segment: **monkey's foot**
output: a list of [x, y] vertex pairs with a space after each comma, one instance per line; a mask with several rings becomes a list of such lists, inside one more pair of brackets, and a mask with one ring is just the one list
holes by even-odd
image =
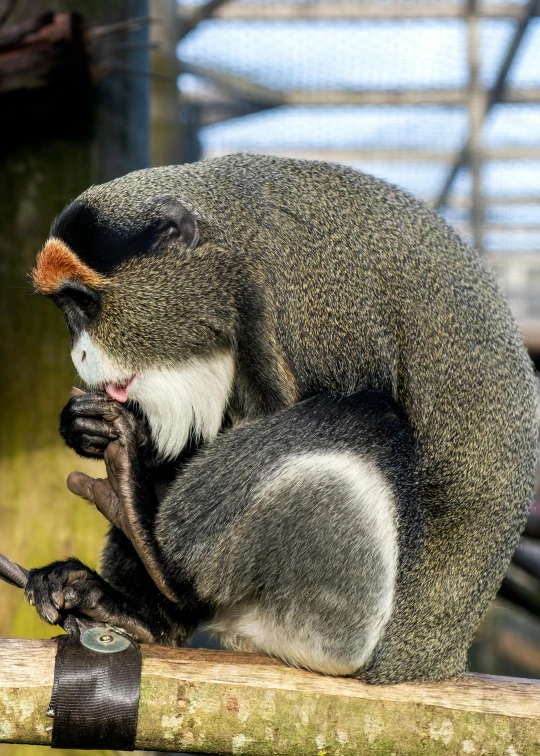
[[154, 519], [158, 504], [153, 488], [147, 484], [140, 462], [136, 437], [137, 431], [136, 418], [130, 411], [125, 412], [119, 404], [112, 425], [116, 437], [107, 446], [104, 456], [107, 472], [107, 479], [95, 479], [81, 472], [72, 472], [68, 478], [68, 487], [72, 492], [93, 503], [109, 522], [122, 531], [131, 542], [149, 574], [160, 591], [173, 602], [177, 602], [177, 597], [168, 584], [160, 564], [159, 553], [153, 534]]
[[95, 572], [76, 559], [65, 560], [54, 562], [45, 567], [31, 570], [25, 591], [25, 595], [29, 603], [34, 606], [42, 619], [52, 625], [61, 624], [67, 612], [73, 611], [88, 618], [122, 628], [138, 641], [148, 643], [156, 641], [150, 630], [132, 611], [124, 597], [116, 591]]

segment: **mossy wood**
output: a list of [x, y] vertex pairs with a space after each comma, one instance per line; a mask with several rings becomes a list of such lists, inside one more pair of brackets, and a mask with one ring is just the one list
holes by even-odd
[[[475, 675], [455, 682], [385, 686], [371, 686], [352, 679], [330, 678], [284, 666], [272, 659], [246, 654], [143, 646], [143, 669], [136, 747], [144, 750], [201, 752], [212, 754], [290, 754], [310, 756], [362, 754], [390, 755], [475, 754], [530, 756], [540, 753], [540, 681]], [[50, 744], [52, 720], [45, 715], [52, 688], [56, 641], [4, 639], [0, 641], [0, 742]]]

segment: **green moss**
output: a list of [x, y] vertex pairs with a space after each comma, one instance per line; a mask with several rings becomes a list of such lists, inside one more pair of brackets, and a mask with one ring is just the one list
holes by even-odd
[[423, 706], [310, 694], [284, 690], [247, 689], [243, 686], [193, 683], [179, 684], [173, 680], [156, 680], [151, 678], [144, 681], [141, 700], [138, 747], [158, 750], [245, 754], [252, 756], [269, 756], [273, 754], [290, 754], [310, 756], [351, 756], [362, 753], [378, 756], [409, 756], [470, 753], [512, 756], [536, 756], [540, 751], [540, 722]]

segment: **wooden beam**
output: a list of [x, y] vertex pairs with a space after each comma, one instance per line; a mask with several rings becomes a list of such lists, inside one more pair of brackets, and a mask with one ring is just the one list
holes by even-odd
[[468, 50], [469, 78], [468, 95], [469, 93], [468, 113], [469, 150], [471, 179], [471, 192], [470, 227], [475, 248], [483, 251], [484, 213], [482, 182], [482, 141], [481, 134], [485, 108], [485, 102], [480, 82], [480, 50], [479, 33], [478, 0], [467, 0]]
[[[383, 89], [347, 90], [298, 90], [283, 93], [282, 105], [297, 106], [307, 106], [374, 105], [386, 106], [391, 105], [423, 105], [466, 106], [468, 101], [468, 93], [466, 88], [449, 88], [445, 89], [419, 89], [387, 90]], [[530, 88], [514, 88], [503, 94], [501, 102], [512, 103], [540, 103], [540, 88], [535, 87]]]
[[[450, 2], [413, 3], [393, 2], [387, 3], [365, 2], [303, 2], [302, 3], [280, 2], [271, 3], [265, 2], [250, 3], [229, 2], [213, 14], [216, 19], [241, 21], [310, 20], [355, 20], [359, 21], [382, 20], [452, 19], [465, 17], [466, 13], [462, 3]], [[519, 19], [521, 11], [519, 4], [499, 2], [490, 4], [481, 4], [478, 12], [480, 17], [489, 18], [504, 18]], [[195, 5], [178, 5], [178, 12], [183, 17], [189, 18], [201, 6]]]
[[[210, 754], [269, 754], [319, 756], [323, 753], [340, 755], [393, 753], [397, 756], [416, 756], [420, 751], [427, 756], [452, 753], [535, 754], [540, 747], [540, 681], [472, 675], [452, 682], [371, 686], [352, 679], [326, 677], [284, 666], [272, 659], [246, 654], [143, 646], [143, 667], [136, 748], [163, 751], [203, 751]], [[1, 639], [0, 644], [0, 743], [50, 744], [52, 722], [45, 714], [51, 691], [56, 647], [55, 641], [16, 640]]]
[[[90, 70], [83, 39], [81, 21], [76, 14], [57, 14], [45, 13], [35, 18], [0, 31], [0, 96], [16, 93], [27, 96], [30, 91], [49, 89], [61, 90], [70, 100], [70, 107], [75, 106], [71, 98], [74, 92], [81, 90], [85, 92], [89, 91], [90, 79]], [[2, 101], [1, 109], [12, 107], [12, 101]], [[84, 107], [86, 118], [89, 110]]]
[[540, 266], [540, 256], [537, 250], [531, 249], [520, 250], [510, 249], [491, 248], [486, 251], [486, 257], [497, 263], [497, 267], [501, 269], [505, 266], [523, 266], [529, 269], [534, 267], [538, 269]]
[[[485, 204], [489, 206], [495, 206], [499, 207], [503, 206], [530, 205], [540, 205], [540, 196], [534, 195], [518, 195], [512, 196], [485, 197]], [[450, 197], [447, 208], [470, 208], [470, 198], [462, 196]], [[437, 199], [433, 198], [428, 200], [428, 204], [435, 204]]]
[[540, 318], [518, 318], [518, 325], [522, 333], [525, 344], [530, 351], [540, 353]]
[[[410, 149], [404, 148], [353, 148], [349, 149], [337, 148], [306, 149], [300, 148], [281, 148], [267, 144], [262, 154], [269, 154], [290, 158], [354, 164], [365, 162], [371, 162], [450, 163], [454, 161], [459, 153], [454, 151]], [[483, 161], [515, 161], [540, 159], [540, 145], [534, 145], [530, 147], [514, 146], [485, 150], [481, 153]], [[217, 157], [229, 154], [231, 150], [226, 147], [220, 148], [208, 148], [205, 153], [206, 158]], [[257, 154], [259, 150], [249, 148], [250, 152]]]
[[[180, 73], [188, 73], [210, 81], [217, 87], [222, 98], [224, 95], [231, 96], [239, 100], [271, 107], [280, 106], [283, 102], [284, 94], [277, 90], [263, 86], [247, 78], [229, 72], [195, 64], [180, 60]], [[207, 92], [201, 92], [200, 98], [196, 94], [180, 92], [180, 97], [185, 101], [187, 100], [202, 105], [208, 97]]]
[[[485, 222], [485, 232], [501, 232], [510, 234], [515, 233], [525, 234], [533, 232], [540, 233], [540, 223], [503, 223]], [[451, 225], [461, 230], [465, 230], [472, 233], [472, 221], [466, 221], [452, 222]], [[538, 254], [538, 252], [533, 252], [533, 254]], [[540, 257], [538, 261], [540, 265]]]
[[150, 107], [151, 117], [150, 140], [150, 158], [152, 166], [171, 165], [183, 162], [183, 151], [185, 136], [181, 115], [176, 96], [177, 90], [178, 62], [176, 52], [179, 22], [176, 10], [176, 0], [150, 0], [150, 12], [154, 22], [151, 27], [151, 38], [156, 47], [150, 54], [150, 66], [152, 77], [150, 84]]
[[[363, 106], [367, 105], [384, 106], [421, 105], [466, 106], [468, 102], [468, 88], [420, 89], [390, 89], [332, 90], [328, 89], [316, 90], [278, 90], [264, 86], [245, 77], [225, 71], [190, 63], [186, 61], [180, 61], [180, 71], [206, 79], [216, 85], [221, 92], [233, 97], [267, 107], [288, 106], [335, 106], [350, 105]], [[504, 93], [502, 101], [509, 103], [540, 103], [540, 86], [527, 88], [514, 88]], [[180, 93], [183, 98], [202, 106], [213, 106], [213, 95], [207, 91]]]

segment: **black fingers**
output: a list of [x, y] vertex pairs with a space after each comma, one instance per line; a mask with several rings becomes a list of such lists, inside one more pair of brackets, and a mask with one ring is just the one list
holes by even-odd
[[72, 397], [60, 415], [60, 433], [67, 445], [83, 457], [102, 458], [109, 442], [117, 438], [121, 427], [127, 437], [126, 441], [136, 450], [144, 455], [145, 464], [149, 465], [153, 464], [153, 447], [150, 430], [147, 421], [140, 415], [135, 413], [132, 408], [120, 404], [102, 392], [90, 392]]
[[58, 624], [61, 620], [66, 610], [76, 607], [83, 611], [90, 598], [95, 599], [91, 594], [96, 592], [96, 588], [100, 588], [101, 578], [77, 559], [55, 562], [43, 568], [30, 570], [28, 581], [25, 590], [25, 595], [29, 603], [35, 607], [40, 617], [51, 625]]
[[101, 458], [109, 442], [118, 437], [118, 433], [114, 428], [112, 424], [97, 418], [83, 417], [75, 418], [70, 428], [70, 432], [73, 443], [69, 444], [82, 456]]
[[121, 410], [116, 402], [102, 393], [88, 393], [72, 397], [62, 411], [60, 418], [60, 433], [67, 445], [83, 457], [102, 458], [108, 443], [119, 435], [114, 431], [113, 423], [118, 417]]
[[30, 570], [25, 595], [29, 603], [35, 607], [40, 617], [51, 625], [62, 624], [71, 610], [77, 615], [82, 615], [93, 620], [121, 627], [141, 642], [154, 642], [165, 634], [158, 628], [157, 632], [151, 629], [151, 622], [144, 620], [141, 615], [126, 599], [95, 572], [76, 559], [55, 562], [43, 568]]

